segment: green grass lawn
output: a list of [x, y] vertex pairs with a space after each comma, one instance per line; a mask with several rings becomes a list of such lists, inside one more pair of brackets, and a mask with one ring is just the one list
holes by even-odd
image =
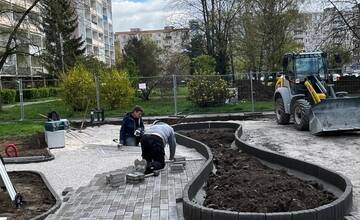
[[27, 136], [35, 134], [44, 130], [44, 126], [43, 123], [39, 122], [9, 122], [11, 123], [0, 124], [0, 139], [10, 137], [12, 137]]
[[[20, 108], [19, 106], [3, 109], [0, 113], [0, 137], [15, 136], [23, 136], [30, 135], [43, 130], [43, 121], [45, 120], [40, 114], [45, 115], [49, 112], [54, 111], [58, 112], [61, 118], [74, 119], [80, 119], [84, 117], [84, 112], [73, 112], [71, 109], [67, 108], [62, 100], [58, 100], [50, 102], [28, 105], [24, 106], [25, 112], [25, 122], [19, 122], [20, 116]], [[134, 105], [141, 105], [145, 111], [145, 116], [159, 116], [174, 115], [174, 103], [172, 97], [153, 97], [151, 100], [145, 101], [138, 99], [134, 100], [133, 105], [126, 107], [113, 110], [105, 110], [105, 117], [122, 117], [125, 112], [129, 112]], [[221, 106], [209, 107], [205, 108], [197, 107], [185, 98], [182, 97], [177, 99], [177, 105], [178, 113], [186, 114], [217, 113], [227, 113], [248, 112], [252, 111], [251, 102], [247, 101], [234, 104], [226, 104]], [[269, 111], [273, 110], [273, 103], [270, 101], [255, 102], [255, 111]], [[86, 117], [88, 120], [90, 116], [88, 112]]]
[[[71, 109], [67, 108], [62, 100], [57, 100], [51, 102], [28, 105], [24, 106], [25, 118], [27, 120], [41, 120], [45, 119], [39, 114], [45, 115], [51, 111], [55, 111], [59, 113], [61, 118], [84, 118], [84, 112], [73, 112]], [[226, 113], [247, 112], [251, 111], [251, 102], [247, 101], [234, 104], [227, 104], [218, 106], [203, 108], [197, 106], [193, 104], [185, 98], [177, 98], [177, 106], [178, 112], [187, 113]], [[162, 98], [156, 97], [146, 101], [137, 99], [132, 103], [143, 107], [145, 111], [145, 116], [153, 116], [174, 115], [174, 102], [171, 97], [166, 97]], [[0, 112], [0, 122], [16, 121], [20, 119], [20, 106], [15, 106], [15, 107], [4, 109]], [[118, 108], [114, 110], [105, 110], [106, 117], [121, 117], [126, 112], [130, 111], [133, 105], [123, 108]], [[273, 103], [270, 101], [259, 101], [255, 103], [255, 111], [269, 111], [273, 109]], [[89, 118], [89, 113], [87, 113], [87, 118]]]

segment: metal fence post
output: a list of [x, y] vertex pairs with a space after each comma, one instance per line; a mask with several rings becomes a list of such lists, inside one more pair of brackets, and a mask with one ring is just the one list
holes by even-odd
[[96, 91], [96, 95], [97, 109], [100, 110], [100, 97], [99, 84], [99, 80], [98, 76], [95, 76]]
[[174, 112], [176, 116], [178, 112], [177, 111], [177, 86], [176, 75], [173, 75], [173, 88], [174, 104]]
[[252, 109], [252, 112], [255, 112], [254, 100], [254, 96], [253, 83], [253, 75], [251, 71], [250, 72], [250, 80], [251, 94]]
[[18, 82], [19, 86], [18, 84], [20, 103], [20, 108], [21, 116], [20, 121], [23, 121], [24, 119], [24, 105], [23, 94], [23, 90], [22, 79], [19, 79]]

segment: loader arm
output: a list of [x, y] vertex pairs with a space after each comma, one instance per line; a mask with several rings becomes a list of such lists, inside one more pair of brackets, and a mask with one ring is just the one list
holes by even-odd
[[309, 92], [313, 100], [314, 104], [318, 104], [319, 103], [323, 100], [325, 100], [327, 96], [322, 92], [318, 93], [314, 88], [313, 84], [309, 81], [311, 80], [306, 80], [304, 84], [307, 89]]

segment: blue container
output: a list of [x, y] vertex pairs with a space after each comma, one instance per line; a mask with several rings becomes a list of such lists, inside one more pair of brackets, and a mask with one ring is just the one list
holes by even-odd
[[45, 130], [48, 131], [52, 132], [54, 131], [65, 130], [69, 129], [69, 121], [66, 119], [62, 119], [58, 121], [51, 121], [45, 122]]

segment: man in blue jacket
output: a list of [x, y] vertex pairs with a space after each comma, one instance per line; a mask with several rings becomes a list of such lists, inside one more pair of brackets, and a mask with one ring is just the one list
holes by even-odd
[[155, 170], [159, 170], [165, 167], [165, 147], [168, 143], [170, 154], [169, 159], [173, 161], [176, 149], [176, 144], [175, 133], [172, 127], [165, 123], [161, 122], [155, 122], [152, 126], [146, 129], [141, 139], [142, 158], [146, 160], [147, 164], [145, 174], [151, 173]]
[[144, 126], [142, 118], [141, 118], [144, 111], [142, 107], [138, 106], [135, 106], [132, 111], [126, 114], [123, 119], [122, 124], [120, 131], [120, 141], [119, 143], [121, 147], [121, 145], [132, 146], [138, 146], [140, 141], [141, 135], [142, 134], [144, 130]]

